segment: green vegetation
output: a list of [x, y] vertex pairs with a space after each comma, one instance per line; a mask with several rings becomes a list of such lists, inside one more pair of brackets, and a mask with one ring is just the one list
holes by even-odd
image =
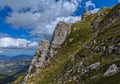
[[12, 83], [17, 84], [21, 83], [21, 82], [23, 79], [25, 75], [22, 75], [16, 78], [18, 79]]
[[103, 77], [96, 77], [95, 79], [91, 79], [88, 83], [85, 84], [119, 84], [120, 82], [120, 73], [116, 73], [118, 74], [112, 76], [106, 77], [101, 76]]
[[[66, 73], [68, 69], [71, 70], [74, 68], [74, 72], [66, 76], [64, 83], [67, 84], [76, 84], [76, 82], [72, 80], [69, 80], [73, 77], [76, 77], [76, 80], [81, 84], [119, 84], [120, 82], [120, 73], [116, 74], [112, 76], [106, 77], [103, 76], [104, 72], [108, 69], [110, 65], [115, 64], [119, 67], [120, 67], [120, 56], [117, 54], [113, 53], [108, 56], [105, 56], [103, 51], [98, 50], [100, 51], [96, 51], [96, 47], [100, 49], [104, 46], [113, 46], [117, 45], [120, 41], [120, 17], [118, 16], [116, 16], [116, 21], [115, 19], [114, 23], [110, 23], [107, 27], [103, 29], [100, 32], [96, 31], [95, 33], [91, 25], [91, 24], [94, 20], [96, 18], [96, 14], [92, 15], [91, 15], [85, 18], [85, 21], [80, 21], [73, 24], [72, 25], [72, 29], [70, 35], [66, 38], [65, 42], [61, 45], [62, 47], [56, 50], [59, 52], [51, 59], [49, 64], [45, 66], [45, 68], [40, 69], [32, 78], [28, 79], [27, 84], [33, 83], [34, 84], [57, 84], [61, 77]], [[115, 7], [111, 9], [103, 9], [103, 10], [106, 14], [100, 18], [100, 24], [102, 24], [108, 20], [107, 18], [111, 18], [109, 17], [113, 15], [117, 13], [115, 11], [120, 8], [120, 4]], [[79, 72], [77, 71], [78, 69], [79, 62], [83, 62], [84, 63], [84, 67], [86, 67], [94, 63], [99, 62], [100, 62], [100, 66], [95, 69], [92, 70], [92, 69], [85, 73]], [[20, 77], [16, 82], [16, 84], [20, 82], [23, 78], [24, 77]], [[91, 44], [92, 40], [96, 40], [96, 42], [95, 44]], [[102, 45], [101, 41], [105, 41], [104, 42]], [[89, 48], [84, 48], [87, 46]]]
[[[95, 15], [90, 15], [92, 16], [89, 16], [85, 19], [88, 19], [87, 22], [76, 22], [76, 23], [72, 25], [72, 31], [71, 33], [66, 40], [62, 45], [62, 47], [58, 49], [58, 53], [53, 57], [55, 58], [52, 58], [50, 62], [44, 69], [40, 69], [40, 71], [34, 76], [27, 81], [27, 84], [34, 82], [34, 84], [47, 84], [51, 83], [56, 84], [56, 83], [60, 77], [61, 77], [64, 70], [66, 66], [70, 61], [71, 60], [71, 56], [73, 56], [76, 52], [76, 51], [80, 49], [81, 45], [82, 45], [90, 39], [91, 39], [93, 31], [92, 27], [91, 29], [91, 25], [90, 23], [95, 17]], [[71, 42], [70, 39], [73, 39]]]
[[[13, 84], [14, 81], [18, 78], [22, 76], [22, 77], [26, 74], [24, 73], [18, 73], [14, 74], [10, 76], [0, 74], [0, 84]], [[17, 82], [16, 84], [18, 84]]]

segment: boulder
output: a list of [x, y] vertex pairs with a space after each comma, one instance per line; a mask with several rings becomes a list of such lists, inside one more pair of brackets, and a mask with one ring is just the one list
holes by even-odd
[[116, 64], [112, 64], [106, 71], [104, 74], [104, 76], [116, 75], [114, 74], [118, 73], [119, 69]]
[[95, 62], [97, 63], [94, 63], [88, 66], [87, 68], [92, 69], [96, 69], [99, 65], [100, 67], [100, 62]]

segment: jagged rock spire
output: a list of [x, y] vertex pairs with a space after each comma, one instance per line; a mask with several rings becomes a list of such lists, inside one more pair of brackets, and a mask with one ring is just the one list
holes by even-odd
[[32, 77], [39, 69], [44, 68], [45, 65], [49, 62], [50, 58], [51, 58], [55, 55], [57, 51], [55, 49], [60, 47], [61, 44], [65, 41], [66, 37], [70, 34], [71, 30], [71, 25], [62, 21], [60, 21], [56, 26], [53, 36], [51, 42], [50, 42], [46, 40], [41, 41], [41, 43], [38, 48], [32, 60], [31, 64], [27, 73], [27, 74], [22, 82], [22, 84], [26, 84], [24, 83], [28, 80], [27, 79]]

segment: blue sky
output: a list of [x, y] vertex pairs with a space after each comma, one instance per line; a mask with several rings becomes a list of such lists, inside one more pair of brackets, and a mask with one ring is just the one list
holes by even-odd
[[68, 22], [71, 23], [80, 20], [80, 16], [83, 12], [85, 8], [87, 8], [93, 13], [97, 12], [100, 9], [104, 7], [109, 7], [119, 3], [119, 0], [0, 0], [0, 54], [6, 54], [4, 55], [12, 56], [20, 54], [28, 54], [33, 55], [39, 43], [42, 39], [46, 39], [50, 40], [57, 22], [62, 21]]

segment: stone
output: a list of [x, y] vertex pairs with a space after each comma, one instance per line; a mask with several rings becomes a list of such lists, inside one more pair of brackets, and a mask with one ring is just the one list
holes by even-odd
[[108, 56], [113, 53], [114, 47], [112, 46], [106, 46], [105, 55]]
[[50, 57], [53, 57], [55, 53], [55, 49], [59, 47], [60, 47], [61, 44], [65, 41], [66, 37], [70, 34], [71, 30], [71, 25], [66, 23], [62, 21], [60, 21], [57, 25], [54, 32], [51, 42], [50, 47]]
[[69, 42], [71, 43], [74, 39], [72, 38], [68, 40], [70, 41]]
[[119, 69], [116, 64], [112, 64], [106, 71], [104, 74], [104, 76], [116, 75], [114, 74], [118, 73]]
[[91, 69], [95, 69], [100, 66], [100, 62], [95, 62], [97, 63], [94, 63], [88, 66], [87, 68]]
[[[28, 70], [28, 72], [24, 79], [25, 82], [28, 78], [30, 78], [35, 74], [37, 70], [43, 67], [44, 67], [44, 66], [47, 61], [48, 55], [48, 51], [50, 44], [50, 42], [46, 40], [42, 40], [44, 41], [41, 41], [41, 43], [36, 52], [33, 58], [30, 66]], [[24, 84], [24, 82], [22, 83]]]
[[113, 46], [109, 46], [108, 49], [108, 53], [110, 54], [114, 53], [113, 52], [114, 47]]
[[98, 41], [94, 40], [90, 43], [93, 45], [97, 43], [97, 42]]
[[64, 22], [60, 21], [57, 25], [54, 31], [54, 32], [51, 42], [50, 42], [46, 40], [41, 41], [41, 43], [38, 48], [33, 58], [30, 66], [28, 70], [27, 74], [22, 82], [22, 84], [26, 84], [24, 83], [28, 80], [27, 79], [32, 77], [39, 69], [44, 68], [47, 63], [49, 62], [50, 58], [51, 58], [58, 52], [56, 51], [55, 50], [55, 49], [60, 47], [61, 44], [65, 41], [66, 37], [70, 34], [71, 30], [71, 24], [68, 24]]
[[[116, 18], [119, 17], [120, 13], [119, 12], [119, 8], [116, 12], [115, 10], [114, 13], [110, 18], [106, 18], [103, 22], [101, 18], [105, 16], [104, 15], [108, 13], [107, 10], [105, 13], [104, 9], [105, 8], [101, 9], [98, 13], [97, 16], [93, 22], [92, 21], [93, 28], [95, 31], [100, 30], [107, 26], [111, 26], [109, 25], [111, 24], [117, 20]], [[101, 21], [102, 21], [102, 22], [101, 23]]]
[[77, 78], [76, 76], [73, 76], [73, 77], [74, 82]]

